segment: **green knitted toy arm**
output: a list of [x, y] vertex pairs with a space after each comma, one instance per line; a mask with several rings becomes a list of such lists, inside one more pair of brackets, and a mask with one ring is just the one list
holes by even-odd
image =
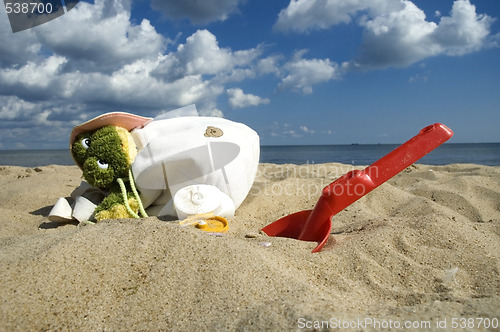
[[122, 178], [118, 178], [117, 181], [120, 187], [123, 198], [124, 204], [129, 214], [133, 216], [135, 218], [140, 218], [130, 207], [128, 200], [127, 193], [125, 185]]
[[139, 211], [144, 218], [148, 217], [148, 216], [143, 206], [142, 202], [138, 193], [136, 189], [135, 184], [133, 177], [133, 175], [131, 169], [129, 169], [129, 182], [133, 193], [138, 203], [139, 207]]

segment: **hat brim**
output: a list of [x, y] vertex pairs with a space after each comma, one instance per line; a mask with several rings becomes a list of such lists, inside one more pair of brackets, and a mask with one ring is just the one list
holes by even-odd
[[103, 127], [108, 126], [115, 126], [122, 127], [129, 131], [137, 128], [141, 128], [153, 120], [153, 118], [144, 117], [128, 113], [122, 112], [111, 112], [99, 116], [75, 127], [73, 129], [70, 135], [69, 146], [70, 144], [70, 150], [77, 136], [81, 133], [96, 130]]
[[75, 159], [72, 152], [72, 147], [75, 140], [78, 135], [84, 132], [93, 131], [106, 126], [116, 126], [124, 128], [129, 131], [138, 128], [142, 128], [154, 119], [123, 112], [111, 112], [99, 116], [75, 127], [73, 129], [70, 135], [69, 146], [70, 152], [76, 165], [82, 168]]

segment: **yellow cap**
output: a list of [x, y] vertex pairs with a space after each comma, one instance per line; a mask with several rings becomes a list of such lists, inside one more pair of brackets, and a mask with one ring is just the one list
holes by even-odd
[[228, 222], [225, 218], [218, 216], [214, 216], [207, 219], [203, 220], [199, 222], [194, 226], [198, 228], [199, 229], [208, 232], [220, 233], [224, 233], [227, 232], [228, 228]]

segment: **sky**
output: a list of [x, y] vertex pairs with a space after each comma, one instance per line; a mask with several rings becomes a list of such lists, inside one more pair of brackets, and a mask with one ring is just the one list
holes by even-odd
[[4, 6], [0, 7], [0, 149], [66, 149], [72, 127], [103, 113], [121, 111], [151, 117], [194, 103], [201, 115], [222, 117], [247, 124], [259, 134], [262, 145], [403, 143], [429, 124], [442, 122], [455, 132], [453, 143], [500, 142], [500, 2], [496, 0], [272, 0], [97, 0], [78, 3], [76, 7], [56, 19], [24, 31], [13, 33]]

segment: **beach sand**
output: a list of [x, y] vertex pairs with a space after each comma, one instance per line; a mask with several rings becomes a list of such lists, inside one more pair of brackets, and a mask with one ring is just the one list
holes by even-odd
[[[185, 227], [154, 217], [138, 220], [111, 220], [92, 225], [60, 224], [48, 222], [47, 215], [58, 198], [68, 196], [81, 182], [81, 170], [71, 166], [46, 166], [33, 169], [0, 166], [0, 331], [7, 331], [126, 331], [230, 331], [298, 330], [303, 327], [319, 330], [350, 326], [352, 330], [378, 330], [410, 324], [435, 331], [451, 330], [452, 324], [494, 325], [500, 318], [500, 168], [466, 164], [439, 166], [413, 165], [334, 217], [333, 232], [322, 252], [311, 254], [316, 243], [266, 236], [258, 230], [282, 216], [314, 206], [322, 188], [352, 168], [343, 164], [295, 165], [260, 164], [258, 176], [250, 194], [229, 223], [229, 232], [222, 236], [214, 236], [192, 227]], [[463, 321], [470, 318], [486, 318], [482, 320]]]

